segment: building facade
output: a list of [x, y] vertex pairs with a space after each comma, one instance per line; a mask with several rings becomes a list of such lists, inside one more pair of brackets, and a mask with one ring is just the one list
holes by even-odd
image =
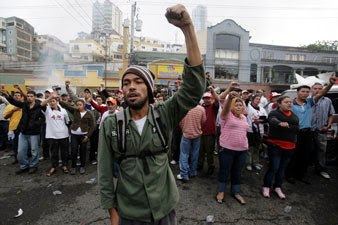
[[240, 26], [233, 20], [228, 19], [216, 25], [207, 28], [207, 32], [201, 34], [207, 37], [200, 37], [199, 40], [206, 41], [206, 47], [204, 55], [205, 70], [210, 72], [216, 83], [226, 83], [234, 80], [244, 84], [267, 85], [286, 87], [295, 82], [295, 73], [304, 76], [309, 76], [324, 72], [337, 71], [338, 51], [327, 51], [313, 50], [305, 48], [249, 43], [250, 37], [249, 32]]
[[99, 44], [96, 41], [92, 40], [71, 40], [69, 43], [69, 48], [68, 53], [64, 54], [64, 61], [67, 62], [103, 62], [104, 60], [105, 49]]
[[13, 56], [19, 61], [32, 61], [32, 50], [34, 35], [34, 28], [28, 23], [24, 20], [16, 17], [5, 18], [6, 28], [5, 26], [6, 34], [6, 50], [8, 55]]

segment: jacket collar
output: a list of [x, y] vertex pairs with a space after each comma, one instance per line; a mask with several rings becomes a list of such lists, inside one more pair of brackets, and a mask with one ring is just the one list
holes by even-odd
[[[150, 104], [149, 107], [147, 117], [148, 122], [153, 126], [155, 126], [154, 121], [152, 114], [152, 107]], [[128, 126], [130, 122], [133, 121], [133, 120], [130, 114], [130, 108], [128, 107], [125, 109], [124, 109], [126, 112], [126, 119]]]

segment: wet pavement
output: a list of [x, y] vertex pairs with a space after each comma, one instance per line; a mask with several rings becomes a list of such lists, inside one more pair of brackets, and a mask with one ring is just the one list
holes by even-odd
[[[260, 193], [264, 171], [243, 171], [243, 183], [241, 187], [243, 197], [248, 203], [244, 206], [240, 205], [231, 195], [229, 189], [226, 194], [224, 203], [220, 205], [214, 200], [217, 188], [217, 172], [209, 177], [205, 175], [206, 171], [202, 172], [195, 178], [186, 183], [177, 182], [180, 193], [180, 201], [176, 209], [178, 225], [206, 225], [206, 217], [211, 214], [214, 218], [213, 224], [251, 224], [255, 225], [276, 224], [280, 225], [293, 224], [307, 224], [330, 225], [338, 224], [338, 167], [330, 166], [329, 169], [332, 179], [327, 181], [310, 171], [308, 177], [312, 184], [308, 185], [301, 183], [291, 184], [285, 183], [284, 191], [287, 196], [287, 200], [279, 200], [276, 195], [272, 194], [271, 199], [264, 199]], [[87, 165], [87, 172], [83, 175], [77, 174], [73, 176], [64, 174], [60, 169], [51, 177], [46, 177], [51, 161], [41, 161], [38, 172], [32, 175], [27, 174], [15, 175], [18, 165], [11, 165], [13, 157], [6, 159], [0, 159], [0, 225], [22, 225], [26, 224], [49, 225], [58, 225], [69, 224], [90, 225], [109, 224], [108, 213], [100, 208], [97, 182], [90, 184], [85, 182], [97, 177], [95, 165]], [[21, 207], [23, 214], [17, 218], [13, 218]], [[173, 165], [174, 175], [178, 174], [178, 165]], [[53, 192], [59, 190], [62, 194], [53, 196]], [[8, 153], [7, 151], [0, 151], [0, 157]]]

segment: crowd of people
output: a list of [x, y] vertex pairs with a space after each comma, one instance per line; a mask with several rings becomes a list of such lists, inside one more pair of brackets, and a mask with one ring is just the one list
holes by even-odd
[[[306, 173], [312, 158], [317, 172], [326, 179], [331, 178], [325, 166], [326, 134], [331, 124], [334, 112], [331, 101], [324, 96], [337, 80], [332, 75], [327, 86], [316, 83], [312, 86], [298, 86], [296, 99], [273, 92], [268, 100], [264, 96], [264, 90], [242, 90], [239, 83], [232, 82], [223, 93], [216, 94], [209, 72], [205, 73], [193, 26], [189, 15], [184, 6], [178, 5], [167, 9], [166, 17], [169, 22], [182, 30], [186, 40], [187, 52], [182, 80], [176, 80], [174, 85], [155, 89], [154, 84], [154, 74], [146, 68], [139, 66], [129, 66], [124, 72], [121, 78], [121, 89], [115, 91], [102, 86], [94, 92], [88, 88], [77, 95], [73, 92], [69, 81], [65, 81], [65, 91], [61, 94], [60, 88], [46, 89], [44, 93], [37, 93], [32, 90], [24, 91], [17, 85], [13, 85], [18, 91], [9, 94], [3, 85], [1, 91], [0, 120], [1, 148], [6, 148], [10, 139], [15, 159], [12, 164], [19, 164], [18, 174], [38, 172], [39, 161], [51, 159], [51, 167], [46, 175], [50, 178], [60, 167], [64, 174], [86, 173], [87, 153], [90, 163], [98, 166], [98, 176], [100, 191], [101, 207], [109, 210], [112, 224], [176, 224], [176, 215], [175, 208], [178, 201], [178, 192], [175, 180], [169, 165], [179, 164], [180, 173], [176, 175], [176, 179], [188, 183], [207, 167], [206, 174], [210, 176], [215, 172], [214, 155], [218, 156], [219, 167], [216, 200], [220, 204], [224, 203], [226, 188], [230, 180], [232, 196], [242, 205], [246, 204], [240, 190], [242, 170], [262, 170], [264, 157], [269, 160], [262, 186], [262, 195], [269, 199], [271, 189], [282, 199], [287, 198], [282, 189], [284, 177], [291, 183], [298, 181], [310, 184], [306, 177]], [[113, 177], [118, 177], [118, 184], [115, 188]], [[39, 158], [39, 148], [42, 144], [42, 156]]]

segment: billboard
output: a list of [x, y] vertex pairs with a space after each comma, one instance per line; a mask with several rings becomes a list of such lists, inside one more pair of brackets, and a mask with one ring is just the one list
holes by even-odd
[[183, 65], [158, 65], [158, 70], [157, 79], [175, 79], [175, 80], [182, 77], [183, 69]]

